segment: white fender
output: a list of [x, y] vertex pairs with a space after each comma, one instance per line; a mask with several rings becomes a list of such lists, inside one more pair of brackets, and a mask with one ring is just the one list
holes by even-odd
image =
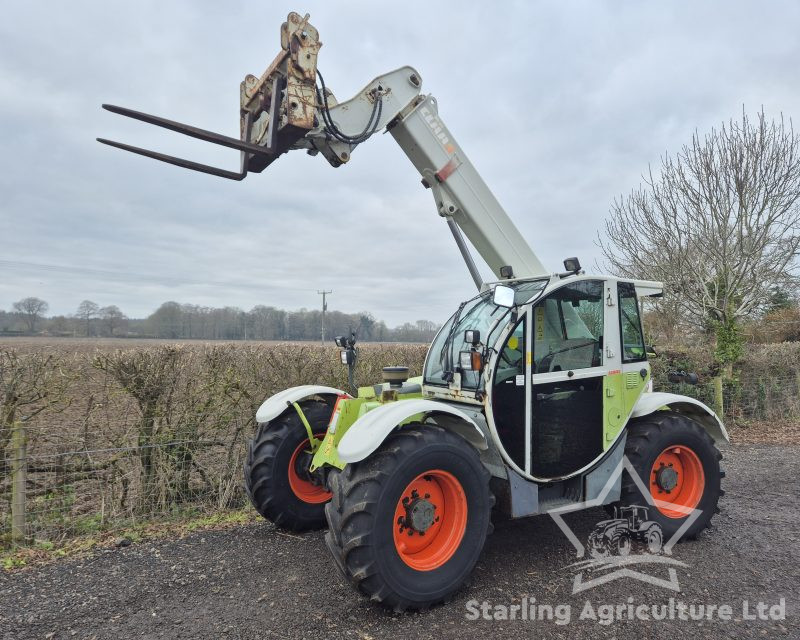
[[[390, 403], [377, 408], [360, 417], [347, 431], [337, 446], [338, 457], [344, 462], [349, 463], [357, 462], [364, 459], [377, 449], [390, 432], [401, 423], [414, 415], [423, 413], [434, 418], [438, 415], [442, 418], [450, 418], [439, 425], [457, 433], [479, 449], [488, 449], [486, 438], [476, 422], [464, 412], [448, 404], [427, 399], [410, 399]], [[459, 419], [454, 421], [450, 416]]]
[[722, 441], [726, 442], [730, 441], [728, 434], [721, 420], [708, 406], [696, 399], [680, 395], [662, 392], [651, 392], [641, 394], [631, 414], [633, 418], [648, 415], [665, 407], [675, 412], [689, 417], [704, 427], [716, 442]]
[[287, 409], [287, 403], [292, 403], [307, 397], [317, 395], [340, 395], [345, 393], [344, 391], [331, 387], [315, 385], [303, 385], [284, 390], [272, 396], [263, 402], [258, 409], [256, 415], [256, 422], [261, 423], [268, 422], [277, 417]]

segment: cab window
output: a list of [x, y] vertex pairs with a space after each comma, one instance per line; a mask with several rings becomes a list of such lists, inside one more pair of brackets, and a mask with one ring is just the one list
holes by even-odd
[[534, 307], [534, 342], [533, 357], [534, 373], [544, 373], [602, 366], [604, 318], [603, 281], [582, 281], [567, 285], [555, 291]]
[[496, 428], [503, 447], [520, 469], [525, 467], [526, 437], [526, 397], [525, 376], [526, 330], [527, 314], [524, 314], [498, 353], [494, 380], [492, 406]]
[[618, 290], [620, 326], [622, 348], [622, 359], [623, 363], [638, 362], [646, 360], [646, 353], [637, 298], [634, 285], [629, 282], [618, 282]]
[[525, 370], [525, 346], [524, 323], [520, 322], [509, 337], [499, 354], [498, 359], [496, 378], [496, 383], [502, 382], [512, 378], [516, 381], [519, 374], [524, 376]]

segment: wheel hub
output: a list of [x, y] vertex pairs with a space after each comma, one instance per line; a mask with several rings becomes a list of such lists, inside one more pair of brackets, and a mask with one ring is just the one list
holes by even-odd
[[435, 516], [435, 506], [427, 500], [418, 498], [412, 501], [407, 509], [407, 520], [412, 528], [421, 533], [427, 531], [433, 524]]
[[466, 494], [457, 478], [449, 472], [437, 468], [420, 474], [409, 483], [400, 495], [395, 507], [393, 527], [393, 536], [396, 552], [405, 564], [418, 571], [431, 571], [444, 565], [459, 548], [467, 527], [467, 505]]
[[656, 472], [655, 477], [658, 487], [668, 492], [674, 489], [678, 483], [678, 472], [671, 466], [666, 466], [662, 465]]
[[297, 457], [295, 461], [295, 473], [302, 479], [313, 484], [320, 484], [314, 476], [309, 469], [314, 455], [306, 451], [302, 451]]
[[664, 449], [655, 459], [650, 477], [650, 492], [660, 513], [670, 518], [680, 519], [686, 518], [688, 513], [697, 508], [704, 494], [705, 488], [705, 472], [700, 457], [688, 446], [681, 444], [674, 444]]
[[429, 500], [430, 494], [426, 493], [422, 497], [415, 488], [411, 493], [402, 499], [402, 504], [406, 514], [397, 520], [401, 531], [408, 530], [409, 535], [415, 531], [422, 535], [432, 526], [437, 519], [435, 512], [437, 506]]
[[[313, 459], [313, 454], [308, 440], [304, 440], [297, 447], [292, 455], [287, 472], [290, 487], [295, 496], [304, 502], [311, 504], [318, 504], [328, 501], [332, 494], [325, 489], [324, 477], [322, 469], [318, 469], [314, 472], [310, 472], [310, 466]], [[315, 434], [315, 438], [320, 438], [322, 434]]]

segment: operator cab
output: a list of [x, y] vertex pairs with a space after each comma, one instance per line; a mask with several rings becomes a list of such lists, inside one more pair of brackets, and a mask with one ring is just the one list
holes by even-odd
[[[660, 283], [628, 281], [608, 276], [588, 276], [573, 272], [546, 279], [501, 282], [499, 287], [513, 289], [513, 304], [501, 307], [493, 287], [465, 303], [443, 327], [429, 350], [424, 373], [425, 392], [439, 398], [484, 405], [487, 423], [506, 462], [526, 478], [549, 481], [569, 477], [592, 467], [616, 442], [636, 400], [650, 378], [637, 295], [659, 295]], [[476, 337], [467, 330], [478, 331], [480, 343], [474, 344], [466, 339]], [[464, 358], [463, 354], [477, 351], [481, 358]]]

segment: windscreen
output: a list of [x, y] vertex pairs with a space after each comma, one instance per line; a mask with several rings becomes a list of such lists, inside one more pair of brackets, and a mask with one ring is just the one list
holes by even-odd
[[[448, 385], [447, 373], [456, 371], [458, 365], [460, 352], [470, 350], [472, 346], [464, 341], [464, 330], [480, 330], [482, 344], [492, 345], [499, 331], [506, 323], [510, 315], [509, 308], [496, 306], [492, 301], [492, 290], [489, 290], [464, 303], [442, 328], [432, 344], [428, 354], [424, 376], [424, 382], [428, 384], [441, 385]], [[530, 301], [539, 295], [549, 280], [537, 280], [510, 285], [515, 289], [515, 304], [523, 304]], [[481, 383], [479, 371], [464, 371], [461, 375], [461, 387], [468, 389], [477, 389]]]

